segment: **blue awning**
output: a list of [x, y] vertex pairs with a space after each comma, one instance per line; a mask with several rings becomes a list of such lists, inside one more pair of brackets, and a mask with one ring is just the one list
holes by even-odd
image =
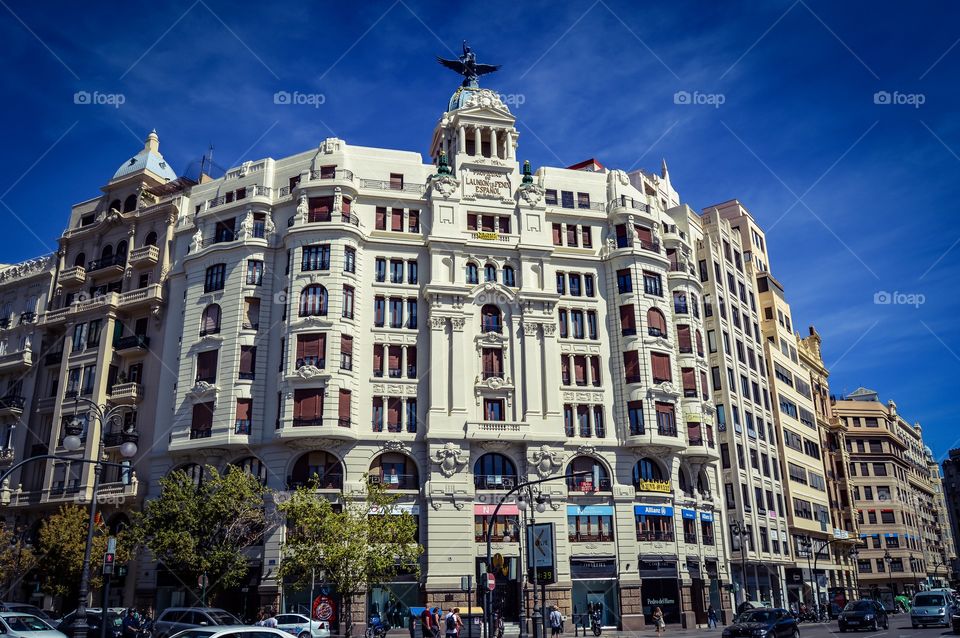
[[673, 507], [661, 505], [635, 505], [634, 510], [636, 515], [660, 516], [671, 517], [673, 516]]
[[682, 509], [681, 511], [683, 519], [691, 519], [696, 520], [696, 513], [694, 510]]

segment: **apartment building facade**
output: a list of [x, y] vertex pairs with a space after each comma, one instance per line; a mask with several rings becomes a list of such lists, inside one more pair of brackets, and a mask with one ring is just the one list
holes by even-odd
[[744, 258], [751, 246], [742, 244], [742, 235], [716, 206], [701, 213], [704, 236], [697, 249], [698, 269], [704, 288], [705, 318], [713, 398], [717, 411], [727, 524], [726, 535], [734, 579], [741, 592], [737, 597], [784, 606], [788, 603], [785, 569], [791, 562], [786, 493], [779, 460], [781, 450], [778, 440], [761, 334], [757, 288], [749, 260]]
[[[942, 483], [946, 509], [950, 523], [952, 537], [954, 542], [953, 547], [954, 557], [960, 555], [960, 448], [950, 449], [942, 464]], [[950, 580], [954, 582], [960, 580], [960, 561], [954, 558], [949, 566]]]
[[828, 380], [829, 374], [822, 357], [822, 339], [814, 327], [810, 326], [806, 337], [797, 337], [797, 346], [800, 363], [808, 374], [812, 391], [814, 410], [821, 436], [820, 443], [823, 455], [830, 511], [830, 518], [833, 528], [833, 541], [826, 550], [830, 553], [836, 568], [829, 573], [829, 581], [825, 589], [830, 603], [859, 598], [857, 566], [860, 545], [859, 528], [851, 506], [850, 487], [847, 475], [849, 456], [846, 446], [846, 421], [834, 418]]
[[[43, 517], [66, 503], [88, 504], [93, 493], [95, 458], [113, 462], [103, 468], [97, 493], [100, 512], [107, 527], [114, 532], [129, 522], [128, 511], [138, 509], [148, 489], [141, 477], [149, 476], [146, 466], [149, 461], [160, 368], [164, 365], [157, 355], [163, 344], [164, 278], [170, 263], [170, 251], [181, 192], [193, 182], [178, 178], [160, 153], [157, 134], [151, 131], [142, 150], [121, 165], [98, 196], [74, 206], [56, 254], [23, 268], [18, 279], [32, 275], [29, 287], [10, 281], [38, 310], [21, 313], [19, 323], [35, 311], [27, 341], [33, 352], [23, 386], [23, 432], [12, 439], [15, 459], [56, 454], [60, 459], [33, 462], [13, 474], [3, 492], [3, 504], [10, 515], [36, 532]], [[120, 606], [134, 602], [135, 565], [128, 576], [115, 579], [111, 602]], [[64, 446], [67, 435], [79, 436], [82, 445], [75, 451]], [[49, 607], [50, 601], [36, 601]]]
[[945, 544], [941, 529], [945, 521], [935, 519], [942, 494], [935, 485], [930, 469], [932, 455], [924, 444], [919, 424], [912, 425], [899, 415], [894, 401], [882, 403], [876, 391], [861, 388], [832, 404], [836, 418], [846, 421], [846, 447], [849, 455], [848, 476], [863, 546], [858, 557], [859, 581], [864, 594], [885, 597], [905, 593], [910, 594], [929, 585], [934, 576], [937, 552]]
[[[434, 132], [427, 164], [418, 153], [359, 147], [331, 137], [307, 153], [245, 164], [191, 190], [188, 211], [176, 224], [166, 330], [183, 338], [165, 340], [163, 361], [180, 361], [160, 379], [160, 408], [150, 482], [177, 468], [201, 477], [204, 465], [244, 467], [281, 493], [309, 483], [336, 501], [358, 497], [365, 479], [396, 489], [401, 507], [417, 516], [424, 553], [420, 583], [410, 576], [372, 588], [366, 608], [383, 609], [392, 599], [402, 606], [466, 604], [459, 577], [492, 571], [507, 621], [515, 619], [524, 576], [517, 536], [523, 519], [514, 501], [504, 505], [491, 530], [495, 563], [486, 565], [486, 518], [508, 489], [527, 479], [560, 478], [542, 487], [550, 506], [537, 519], [557, 527], [557, 582], [547, 588], [547, 599], [569, 614], [601, 601], [607, 626], [641, 627], [659, 605], [673, 623], [705, 623], [707, 606], [731, 607], [721, 588], [728, 582], [714, 405], [708, 391], [701, 286], [693, 257], [700, 231], [698, 216], [681, 204], [665, 170], [659, 175], [608, 170], [592, 161], [571, 169], [520, 167], [514, 118], [495, 92], [470, 86], [455, 91]], [[307, 596], [274, 577], [285, 530], [277, 528], [251, 558], [248, 604], [304, 605]], [[162, 607], [185, 599], [173, 576], [157, 568], [144, 579]], [[592, 470], [595, 481], [569, 475]]]

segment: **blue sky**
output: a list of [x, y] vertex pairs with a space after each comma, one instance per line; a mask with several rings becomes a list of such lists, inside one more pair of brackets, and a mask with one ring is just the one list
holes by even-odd
[[[666, 156], [674, 184], [694, 209], [738, 197], [767, 229], [772, 270], [786, 288], [798, 331], [814, 323], [822, 334], [835, 394], [866, 385], [897, 401], [901, 414], [924, 425], [925, 437], [939, 456], [960, 444], [955, 379], [960, 371], [960, 322], [956, 280], [960, 275], [960, 121], [957, 117], [960, 52], [960, 7], [954, 3], [774, 1], [761, 3], [509, 2], [274, 2], [175, 0], [161, 4], [0, 1], [0, 45], [5, 63], [0, 89], [6, 124], [0, 156], [0, 255], [8, 263], [52, 250], [73, 203], [94, 197], [116, 168], [139, 149], [148, 130], [157, 128], [165, 158], [180, 172], [213, 144], [218, 165], [303, 151], [334, 134], [352, 143], [425, 152], [433, 128], [458, 80], [432, 57], [452, 57], [466, 37], [483, 60], [504, 65], [483, 84], [512, 97], [521, 135], [519, 155], [536, 165], [568, 165], [593, 156], [609, 167], [657, 169]], [[319, 106], [273, 104], [277, 90], [324, 96]], [[922, 304], [875, 304], [878, 291], [922, 295]], [[74, 104], [77, 91], [97, 92], [101, 100], [123, 104]], [[686, 91], [696, 103], [676, 104], [678, 91]]]

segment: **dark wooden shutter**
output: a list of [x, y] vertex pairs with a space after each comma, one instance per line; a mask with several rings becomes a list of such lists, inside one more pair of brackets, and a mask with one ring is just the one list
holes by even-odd
[[634, 306], [631, 304], [619, 306], [619, 310], [621, 326], [622, 331], [628, 333], [631, 331], [635, 332], [635, 317]]
[[690, 327], [686, 325], [678, 325], [677, 327], [678, 345], [681, 352], [691, 352], [692, 350]]

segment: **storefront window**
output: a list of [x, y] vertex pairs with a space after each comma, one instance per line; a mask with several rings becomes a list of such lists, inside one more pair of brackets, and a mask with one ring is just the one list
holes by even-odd
[[578, 515], [576, 516], [568, 516], [568, 520], [569, 542], [613, 542], [612, 520], [612, 516], [605, 516]]
[[410, 621], [410, 608], [420, 606], [419, 585], [415, 582], [395, 582], [372, 587], [369, 596], [369, 615], [378, 614], [394, 628], [408, 628]]
[[[509, 516], [499, 515], [494, 518], [490, 533], [492, 542], [517, 542], [519, 537], [519, 528], [517, 516]], [[489, 523], [490, 517], [485, 515], [475, 515], [475, 542], [485, 542], [487, 530]]]
[[616, 627], [620, 616], [618, 588], [616, 577], [616, 562], [614, 558], [581, 559], [573, 558], [570, 562], [572, 582], [572, 598], [574, 621], [581, 624], [585, 621], [589, 626], [589, 620], [582, 617], [591, 605], [599, 605], [601, 610], [601, 624], [605, 626]]

